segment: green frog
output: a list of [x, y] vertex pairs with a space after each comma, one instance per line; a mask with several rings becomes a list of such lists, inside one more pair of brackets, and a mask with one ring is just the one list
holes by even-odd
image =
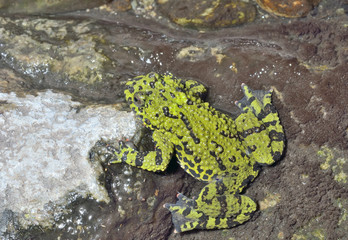
[[236, 102], [241, 111], [235, 119], [215, 109], [202, 99], [208, 91], [203, 84], [193, 80], [184, 80], [177, 78], [170, 74], [149, 73], [138, 77], [126, 84], [125, 96], [131, 108], [142, 120], [145, 126], [153, 131], [153, 139], [155, 146], [154, 151], [139, 152], [121, 141], [120, 148], [115, 153], [117, 157], [114, 163], [123, 162], [150, 171], [164, 171], [172, 157], [175, 153], [181, 167], [189, 174], [195, 178], [208, 183], [200, 192], [198, 197], [192, 199], [181, 194], [177, 195], [178, 200], [176, 204], [165, 204], [164, 207], [171, 211], [175, 232], [180, 232], [198, 229], [230, 228], [243, 223], [250, 219], [257, 208], [256, 203], [250, 198], [240, 193], [257, 176], [262, 165], [271, 165], [281, 158], [285, 143], [285, 136], [276, 110], [271, 101], [272, 91], [252, 90], [245, 83], [241, 86], [245, 96], [241, 100]]

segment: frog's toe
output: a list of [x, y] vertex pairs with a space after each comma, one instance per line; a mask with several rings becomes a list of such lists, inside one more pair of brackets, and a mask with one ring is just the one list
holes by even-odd
[[107, 146], [106, 147], [106, 148], [109, 153], [112, 157], [113, 158], [109, 159], [109, 163], [119, 163], [122, 162], [118, 159], [120, 159], [117, 155], [119, 154], [119, 150], [113, 146], [109, 145]]
[[196, 205], [195, 200], [191, 199], [180, 193], [177, 194], [178, 201], [174, 204], [170, 204], [168, 203], [164, 204], [164, 207], [168, 209], [172, 214], [172, 220], [175, 228], [175, 232], [179, 232], [188, 231], [196, 228], [199, 224], [199, 219], [202, 215], [202, 213], [197, 212], [195, 209]]
[[122, 160], [118, 157], [116, 155], [116, 157], [110, 160], [109, 162], [112, 164], [118, 163], [122, 163]]
[[178, 198], [178, 202], [177, 200], [176, 204], [170, 204], [168, 203], [164, 204], [164, 207], [171, 211], [175, 211], [180, 209], [183, 208], [189, 207], [193, 207], [195, 206], [195, 202], [194, 200], [187, 197], [181, 193], [178, 193], [176, 197]]
[[110, 163], [119, 163], [123, 162], [122, 158], [123, 154], [122, 151], [129, 149], [131, 150], [132, 148], [131, 143], [132, 145], [132, 143], [128, 141], [126, 142], [122, 140], [118, 142], [118, 146], [116, 147], [112, 146], [108, 146], [107, 149], [110, 152], [116, 157], [112, 159], [111, 158]]
[[193, 199], [187, 197], [181, 193], [178, 193], [177, 196], [178, 200], [177, 205], [178, 203], [180, 204], [190, 206], [194, 206], [194, 202], [195, 203]]
[[241, 86], [244, 93], [244, 97], [240, 100], [235, 102], [236, 105], [244, 112], [252, 111], [255, 115], [255, 116], [260, 117], [264, 115], [265, 106], [270, 103], [271, 99], [271, 95], [272, 91], [257, 90], [253, 90], [243, 83]]
[[180, 201], [180, 200], [175, 204], [165, 204], [164, 207], [171, 211], [172, 216], [172, 220], [175, 230], [176, 233], [187, 231], [197, 228], [199, 224], [199, 219], [202, 215], [197, 212], [191, 207], [185, 204], [188, 202]]

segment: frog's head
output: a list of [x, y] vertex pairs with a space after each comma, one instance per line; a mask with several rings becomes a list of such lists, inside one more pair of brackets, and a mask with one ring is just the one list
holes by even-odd
[[127, 82], [127, 88], [125, 91], [125, 96], [130, 105], [131, 109], [140, 117], [145, 125], [151, 129], [170, 128], [170, 123], [169, 119], [174, 120], [180, 118], [180, 109], [188, 100], [187, 96], [180, 81], [169, 74], [165, 75], [160, 75], [156, 73], [149, 73], [149, 74], [136, 77], [131, 81]]

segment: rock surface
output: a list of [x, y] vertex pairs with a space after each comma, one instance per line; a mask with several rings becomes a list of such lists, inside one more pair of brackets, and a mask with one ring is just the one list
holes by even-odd
[[254, 21], [256, 13], [256, 9], [254, 5], [250, 3], [238, 0], [228, 1], [207, 1], [193, 0], [189, 1], [181, 0], [176, 1], [158, 1], [159, 7], [163, 14], [167, 16], [175, 23], [182, 26], [200, 29], [207, 28], [214, 28], [229, 27], [245, 23]]
[[[261, 12], [257, 14], [253, 23], [245, 23], [242, 27], [197, 31], [172, 24], [163, 13], [171, 9], [160, 9], [156, 1], [126, 1], [114, 2], [96, 9], [69, 13], [47, 17], [15, 16], [8, 15], [0, 18], [0, 90], [2, 98], [0, 107], [1, 131], [8, 134], [0, 139], [7, 153], [1, 157], [1, 174], [6, 177], [1, 186], [18, 186], [19, 180], [11, 176], [13, 172], [23, 180], [25, 175], [32, 185], [23, 185], [23, 199], [43, 200], [29, 207], [34, 213], [40, 208], [43, 217], [53, 212], [49, 228], [34, 224], [28, 227], [15, 220], [26, 212], [19, 214], [5, 206], [0, 220], [2, 235], [6, 239], [169, 239], [344, 239], [347, 231], [348, 187], [347, 183], [348, 165], [347, 133], [348, 129], [348, 92], [347, 7], [341, 0], [333, 4], [324, 0], [306, 18], [295, 20], [275, 18]], [[165, 202], [175, 203], [175, 193], [182, 192], [188, 196], [196, 196], [203, 185], [185, 174], [174, 162], [165, 173], [152, 173], [122, 165], [108, 165], [111, 155], [106, 150], [106, 145], [111, 145], [123, 137], [129, 137], [135, 131], [125, 125], [122, 135], [118, 123], [132, 124], [131, 116], [116, 110], [113, 104], [123, 102], [124, 83], [130, 78], [150, 71], [170, 72], [177, 76], [202, 81], [209, 89], [208, 100], [213, 106], [232, 113], [238, 112], [233, 102], [241, 98], [240, 85], [243, 81], [254, 89], [274, 89], [273, 101], [279, 112], [287, 137], [287, 149], [284, 157], [277, 165], [264, 169], [258, 178], [246, 189], [246, 194], [258, 202], [259, 210], [250, 221], [233, 229], [191, 232], [178, 235], [173, 234], [170, 213], [161, 207]], [[27, 194], [42, 189], [41, 183], [52, 190], [60, 189], [62, 196], [45, 193], [31, 196]], [[151, 135], [147, 133], [138, 137], [140, 149], [150, 143]], [[81, 193], [64, 195], [66, 183], [59, 181], [69, 176], [72, 184], [67, 187], [75, 193], [80, 189]], [[110, 202], [98, 202], [90, 196], [91, 191]], [[34, 177], [27, 170], [35, 167], [38, 175]], [[60, 149], [55, 152], [50, 147], [59, 143]], [[48, 137], [43, 143], [35, 134]], [[26, 160], [20, 165], [19, 152]], [[58, 201], [46, 205], [51, 197]], [[62, 165], [55, 165], [57, 158], [62, 160]], [[64, 127], [63, 135], [56, 132]], [[19, 135], [22, 141], [14, 140]], [[36, 119], [35, 124], [27, 120]], [[19, 190], [9, 188], [14, 193]]]
[[75, 10], [79, 10], [83, 9], [96, 7], [106, 3], [108, 0], [87, 0], [83, 1], [75, 0], [49, 0], [51, 1], [43, 0], [13, 0], [9, 1], [0, 1], [0, 13], [11, 14], [16, 14], [20, 13], [23, 14], [48, 14], [66, 12], [70, 12]]
[[98, 201], [109, 202], [109, 197], [104, 187], [97, 181], [102, 172], [101, 166], [92, 166], [87, 160], [89, 150], [99, 138], [119, 138], [123, 136], [131, 136], [135, 130], [135, 123], [132, 114], [116, 110], [109, 106], [94, 106], [84, 107], [81, 103], [72, 101], [70, 96], [48, 90], [34, 95], [17, 96], [14, 92], [8, 93], [0, 93], [0, 150], [0, 176], [1, 180], [0, 191], [1, 204], [0, 209], [1, 214], [9, 210], [18, 215], [18, 221], [25, 227], [36, 224], [46, 227], [54, 224], [54, 214], [60, 214], [43, 210], [53, 203], [66, 204], [63, 200], [69, 192], [76, 191], [83, 197], [90, 195]]
[[313, 8], [313, 7], [317, 6], [320, 1], [321, 0], [286, 0], [288, 1], [280, 0], [275, 0], [271, 1], [265, 0], [256, 0], [260, 7], [271, 14], [279, 16], [292, 18], [303, 17], [307, 15]]

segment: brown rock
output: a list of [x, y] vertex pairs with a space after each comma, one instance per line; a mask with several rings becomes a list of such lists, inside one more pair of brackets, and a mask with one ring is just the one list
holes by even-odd
[[321, 1], [319, 0], [290, 0], [292, 1], [286, 0], [256, 0], [260, 7], [271, 14], [284, 17], [292, 18], [303, 17], [307, 15], [309, 11], [310, 11]]
[[157, 1], [163, 14], [167, 15], [173, 22], [182, 26], [196, 28], [219, 28], [232, 26], [254, 21], [256, 14], [256, 10], [253, 5], [245, 2], [236, 0], [230, 1], [205, 1], [195, 0], [191, 1], [180, 0], [176, 1]]

